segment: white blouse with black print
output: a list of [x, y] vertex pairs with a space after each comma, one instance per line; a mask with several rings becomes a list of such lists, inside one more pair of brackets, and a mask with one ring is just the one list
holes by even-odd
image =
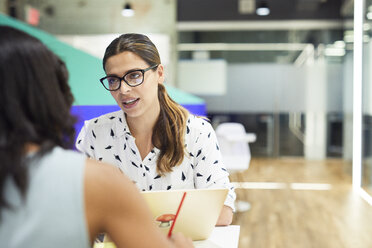
[[156, 147], [142, 160], [138, 149], [135, 143], [135, 139], [131, 134], [124, 115], [121, 110], [86, 121], [77, 139], [76, 144], [77, 149], [84, 153], [89, 157], [115, 165], [121, 169], [137, 186], [141, 191], [205, 188], [228, 188], [229, 192], [224, 204], [234, 209], [234, 202], [236, 197], [233, 185], [229, 182], [228, 173], [223, 164], [215, 133], [211, 125], [203, 119], [190, 114], [187, 123], [185, 139], [186, 154], [183, 161], [179, 166], [173, 167], [173, 172], [167, 174], [161, 177], [156, 171], [156, 162], [160, 152]]

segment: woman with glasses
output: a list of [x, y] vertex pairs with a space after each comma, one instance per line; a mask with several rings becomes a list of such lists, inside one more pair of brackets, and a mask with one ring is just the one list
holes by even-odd
[[67, 71], [64, 63], [37, 39], [25, 33], [7, 26], [0, 26], [0, 169], [0, 233], [1, 247], [20, 248], [24, 247], [85, 248], [92, 247], [93, 239], [101, 232], [107, 232], [114, 241], [117, 247], [192, 247], [192, 241], [178, 234], [173, 238], [173, 243], [164, 236], [154, 224], [150, 213], [134, 184], [115, 167], [86, 158], [82, 154], [66, 149], [73, 146], [75, 118], [70, 115], [70, 109], [73, 99], [68, 83]]
[[230, 190], [219, 218], [217, 225], [227, 225], [231, 223], [235, 197], [234, 190], [229, 181], [228, 174], [221, 160], [221, 156], [214, 130], [208, 122], [191, 114], [184, 108], [172, 100], [167, 93], [164, 84], [164, 68], [161, 63], [159, 54], [156, 47], [147, 36], [140, 34], [124, 34], [117, 38], [107, 47], [103, 60], [103, 67], [107, 75], [100, 80], [105, 89], [109, 91], [122, 110], [97, 117], [86, 122], [79, 135], [76, 142], [76, 148], [90, 157], [114, 164], [124, 172], [137, 186], [141, 191], [201, 188], [226, 188]]

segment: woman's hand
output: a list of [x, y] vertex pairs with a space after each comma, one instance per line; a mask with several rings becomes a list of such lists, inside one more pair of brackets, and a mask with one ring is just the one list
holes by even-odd
[[225, 205], [224, 205], [222, 209], [219, 217], [217, 221], [216, 226], [226, 226], [231, 224], [232, 223], [233, 215], [233, 210], [229, 207]]
[[186, 237], [181, 233], [173, 233], [170, 239], [175, 246], [175, 247], [180, 248], [185, 248], [194, 247], [194, 246], [191, 239]]

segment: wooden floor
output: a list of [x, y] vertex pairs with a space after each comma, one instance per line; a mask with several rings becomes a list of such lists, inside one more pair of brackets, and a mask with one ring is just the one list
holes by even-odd
[[[372, 247], [372, 207], [352, 191], [351, 184], [351, 178], [344, 171], [350, 166], [341, 160], [330, 160], [319, 162], [308, 162], [301, 158], [291, 159], [252, 159], [250, 167], [246, 172], [231, 175], [231, 181], [262, 182], [267, 183], [257, 185], [271, 188], [269, 189], [253, 189], [252, 184], [244, 185], [248, 189], [236, 189], [238, 199], [247, 201], [252, 205], [249, 211], [235, 214], [233, 224], [240, 225], [241, 229], [239, 247], [266, 248], [305, 248], [309, 247], [320, 248], [341, 248], [345, 247], [356, 248], [363, 248]], [[304, 186], [317, 186], [318, 190], [303, 190]], [[281, 187], [272, 190], [272, 185]], [[326, 189], [319, 190], [319, 186]], [[272, 182], [279, 184], [268, 184]]]

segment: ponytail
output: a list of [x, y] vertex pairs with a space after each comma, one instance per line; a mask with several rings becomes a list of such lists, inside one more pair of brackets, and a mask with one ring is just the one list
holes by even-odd
[[185, 143], [184, 138], [186, 127], [186, 123], [189, 113], [188, 111], [169, 97], [163, 84], [159, 84], [158, 89], [158, 95], [160, 106], [160, 113], [156, 123], [155, 124], [152, 137], [152, 142], [154, 146], [160, 149], [160, 154], [157, 163], [157, 171], [161, 176], [168, 172], [171, 172], [173, 167], [181, 164], [184, 158]]

